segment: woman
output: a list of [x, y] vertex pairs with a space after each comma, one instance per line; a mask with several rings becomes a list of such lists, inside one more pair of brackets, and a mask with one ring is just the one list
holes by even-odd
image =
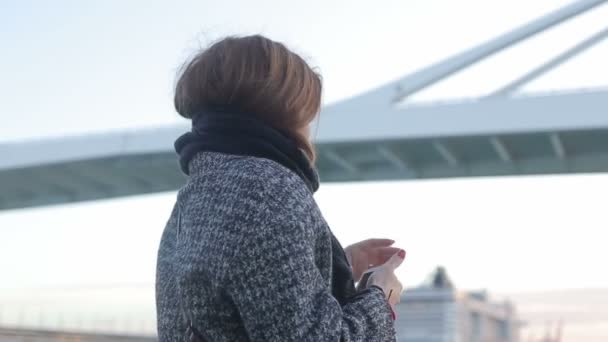
[[[156, 293], [159, 341], [328, 341], [395, 341], [393, 307], [399, 299], [402, 287], [393, 272], [405, 258], [405, 251], [391, 247], [392, 240], [368, 240], [343, 249], [333, 235], [312, 197], [318, 186], [318, 177], [312, 165], [316, 156], [309, 136], [309, 125], [320, 111], [321, 97], [321, 79], [302, 59], [281, 44], [260, 36], [224, 39], [198, 54], [184, 68], [176, 84], [175, 107], [179, 114], [192, 120], [192, 131], [179, 138], [175, 144], [182, 170], [189, 176], [187, 183], [179, 192], [176, 204], [163, 234], [158, 256]], [[354, 282], [372, 265], [374, 272], [355, 290]]]

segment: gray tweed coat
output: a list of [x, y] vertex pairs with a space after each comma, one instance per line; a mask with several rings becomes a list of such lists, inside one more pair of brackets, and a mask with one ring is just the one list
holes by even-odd
[[388, 305], [381, 290], [375, 286], [360, 293], [342, 307], [331, 294], [331, 233], [306, 185], [298, 176], [278, 163], [265, 159], [204, 152], [194, 157], [190, 164], [190, 177], [177, 196], [177, 202], [164, 231], [158, 252], [156, 290], [158, 332], [160, 341], [185, 341], [188, 319], [207, 341], [395, 341], [394, 326]]

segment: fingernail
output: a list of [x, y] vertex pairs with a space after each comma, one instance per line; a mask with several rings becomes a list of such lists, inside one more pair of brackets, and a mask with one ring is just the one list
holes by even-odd
[[405, 258], [406, 254], [405, 250], [402, 250], [398, 253], [399, 257], [404, 258]]
[[396, 315], [394, 310], [391, 306], [391, 316], [393, 321], [396, 320]]

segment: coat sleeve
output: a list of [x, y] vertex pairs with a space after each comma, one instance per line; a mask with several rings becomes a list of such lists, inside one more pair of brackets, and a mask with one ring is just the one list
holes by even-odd
[[275, 205], [261, 208], [257, 214], [252, 215], [237, 244], [225, 278], [226, 292], [236, 306], [251, 341], [363, 341], [368, 342], [395, 341], [394, 323], [382, 290], [374, 287], [361, 292], [342, 307], [333, 296], [314, 261], [315, 234], [298, 214], [302, 210], [294, 210], [289, 204], [289, 200], [277, 200]]

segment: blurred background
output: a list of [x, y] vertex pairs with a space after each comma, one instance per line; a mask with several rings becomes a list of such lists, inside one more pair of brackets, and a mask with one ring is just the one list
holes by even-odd
[[409, 254], [397, 274], [406, 287], [396, 322], [400, 341], [455, 341], [478, 342], [549, 341], [590, 342], [608, 341], [608, 288], [605, 198], [608, 186], [608, 52], [608, 0], [495, 0], [303, 1], [67, 1], [4, 1], [0, 1], [0, 245], [0, 341], [155, 341], [154, 277], [156, 253], [161, 234], [183, 180], [171, 144], [189, 126], [172, 109], [172, 88], [179, 66], [192, 54], [222, 36], [261, 33], [292, 48], [323, 74], [325, 104], [315, 130], [322, 187], [315, 197], [333, 230], [344, 245], [371, 237], [390, 237]]

